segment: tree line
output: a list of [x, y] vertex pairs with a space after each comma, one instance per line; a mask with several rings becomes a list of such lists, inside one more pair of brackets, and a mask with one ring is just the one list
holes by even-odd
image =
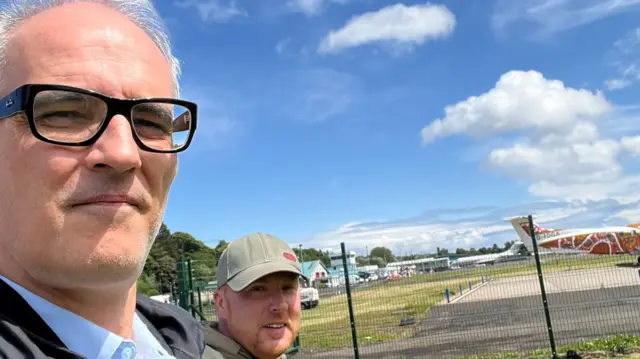
[[[443, 256], [454, 255], [458, 257], [477, 255], [499, 253], [508, 250], [516, 241], [508, 241], [501, 247], [494, 243], [491, 247], [472, 248], [470, 249], [457, 248], [454, 253], [449, 253], [448, 249], [441, 248], [437, 248], [436, 256]], [[522, 247], [524, 248], [526, 252], [526, 248]]]
[[[229, 243], [221, 239], [216, 246], [212, 248], [188, 233], [179, 231], [171, 233], [168, 227], [163, 223], [152, 247], [137, 285], [139, 291], [148, 295], [156, 295], [162, 293], [168, 293], [178, 284], [179, 278], [177, 270], [177, 261], [191, 259], [193, 272], [192, 276], [194, 283], [201, 284], [216, 281], [218, 259]], [[445, 248], [437, 248], [436, 254], [424, 254], [394, 255], [391, 249], [381, 246], [373, 248], [367, 255], [356, 257], [357, 264], [361, 266], [372, 265], [370, 266], [384, 267], [388, 263], [399, 261], [454, 255], [461, 256], [496, 253], [506, 250], [513, 245], [514, 241], [507, 241], [502, 248], [496, 244], [490, 247], [472, 248], [468, 250], [458, 247], [453, 255]], [[293, 250], [300, 260], [306, 262], [318, 260], [326, 266], [330, 266], [330, 259], [329, 252], [311, 248], [294, 247]]]
[[212, 248], [188, 233], [179, 231], [171, 233], [167, 226], [163, 223], [147, 258], [143, 272], [137, 284], [138, 290], [148, 295], [154, 295], [171, 292], [172, 288], [178, 283], [177, 261], [182, 260], [193, 259], [193, 281], [204, 282], [214, 281], [217, 267], [217, 260], [228, 244], [226, 241], [220, 241], [216, 247]]
[[[420, 254], [394, 255], [390, 249], [386, 247], [374, 247], [368, 254], [368, 256], [356, 258], [358, 265], [376, 265], [379, 267], [383, 267], [388, 263], [399, 261], [403, 261], [439, 257], [445, 257], [449, 256], [454, 257], [460, 257], [486, 254], [499, 253], [508, 250], [516, 241], [506, 241], [502, 247], [494, 243], [492, 246], [467, 249], [457, 248], [454, 253], [450, 253], [448, 249], [444, 248], [437, 248], [436, 253]], [[522, 247], [522, 251], [526, 254], [526, 248]]]
[[[195, 284], [205, 284], [216, 280], [216, 276], [218, 260], [228, 245], [228, 241], [222, 240], [213, 248], [209, 247], [202, 241], [198, 240], [188, 233], [179, 231], [171, 233], [168, 227], [163, 222], [147, 259], [142, 274], [138, 280], [137, 287], [139, 291], [150, 296], [165, 293], [170, 293], [180, 280], [177, 268], [177, 261], [191, 259], [193, 272], [192, 277]], [[301, 260], [308, 261], [320, 260], [326, 266], [330, 266], [329, 252], [310, 248], [294, 248], [294, 252]]]

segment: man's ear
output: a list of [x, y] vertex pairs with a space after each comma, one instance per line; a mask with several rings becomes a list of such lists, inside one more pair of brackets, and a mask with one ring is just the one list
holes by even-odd
[[218, 290], [214, 292], [214, 300], [216, 307], [216, 311], [223, 311], [226, 309], [226, 305], [224, 296], [222, 292], [224, 288], [219, 288]]

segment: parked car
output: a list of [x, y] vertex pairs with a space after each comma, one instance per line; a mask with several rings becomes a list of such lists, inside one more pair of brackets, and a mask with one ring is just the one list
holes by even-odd
[[317, 307], [319, 304], [319, 293], [317, 289], [312, 287], [304, 287], [300, 289], [301, 291], [301, 302], [303, 309], [309, 309]]

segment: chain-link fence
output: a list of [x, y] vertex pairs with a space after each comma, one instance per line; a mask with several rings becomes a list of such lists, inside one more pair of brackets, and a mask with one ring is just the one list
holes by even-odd
[[202, 321], [216, 321], [217, 319], [213, 294], [217, 288], [216, 277], [210, 268], [215, 268], [216, 264], [216, 258], [203, 260], [193, 259], [187, 259], [178, 261], [177, 266], [176, 292], [174, 293], [172, 302], [191, 312], [193, 316]]
[[[564, 239], [574, 241], [574, 250], [562, 250], [537, 247], [537, 236], [543, 237], [542, 243], [548, 243], [549, 237], [560, 238], [559, 232], [547, 231], [534, 224], [533, 218], [520, 217], [515, 225], [538, 229], [501, 252], [474, 256], [443, 256], [394, 262], [371, 271], [356, 264], [351, 253], [343, 248], [339, 253], [345, 268], [330, 290], [334, 294], [322, 299], [314, 314], [304, 314], [300, 345], [303, 358], [554, 358], [572, 352], [591, 352], [606, 356], [628, 352], [640, 343], [640, 338], [634, 335], [640, 331], [640, 306], [636, 302], [640, 295], [635, 256], [619, 252], [615, 255], [591, 254], [575, 242], [576, 233]], [[591, 234], [593, 238], [607, 235], [594, 230]], [[629, 230], [617, 235], [634, 234]]]
[[[382, 266], [357, 263], [355, 253], [344, 243], [329, 252], [330, 265], [317, 261], [303, 262], [303, 270], [312, 279], [302, 287], [302, 326], [294, 355], [303, 358], [558, 358], [570, 351], [622, 354], [640, 346], [640, 314], [637, 260], [633, 255], [619, 251], [614, 255], [591, 254], [580, 245], [597, 245], [598, 238], [615, 243], [609, 234], [591, 232], [592, 243], [575, 233], [562, 237], [558, 231], [542, 229], [530, 217], [520, 217], [512, 222], [520, 239], [507, 248], [481, 255], [461, 256], [448, 254], [389, 262]], [[215, 306], [212, 299], [215, 282], [194, 276], [190, 281], [198, 283], [190, 293], [196, 295], [194, 315], [215, 321]], [[615, 239], [635, 240], [635, 233], [620, 230]], [[548, 239], [561, 238], [566, 242], [551, 243]]]

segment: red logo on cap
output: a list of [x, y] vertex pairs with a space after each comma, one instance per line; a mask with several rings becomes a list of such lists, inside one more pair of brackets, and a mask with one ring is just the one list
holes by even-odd
[[283, 252], [283, 257], [291, 261], [295, 262], [297, 261], [296, 257], [292, 254], [288, 252]]

